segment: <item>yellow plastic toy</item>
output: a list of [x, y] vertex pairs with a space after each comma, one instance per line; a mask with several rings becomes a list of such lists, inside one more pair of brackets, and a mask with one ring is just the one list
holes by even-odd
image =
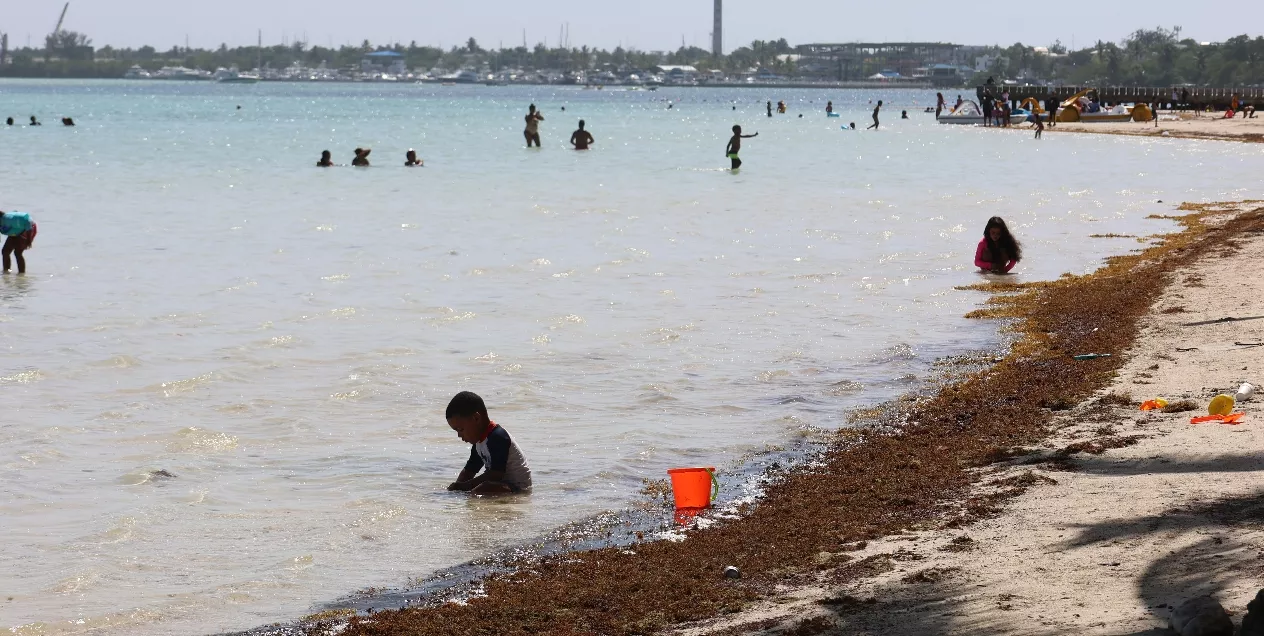
[[1231, 413], [1236, 402], [1232, 396], [1221, 394], [1213, 398], [1210, 402], [1208, 409], [1209, 415], [1219, 415], [1226, 416]]

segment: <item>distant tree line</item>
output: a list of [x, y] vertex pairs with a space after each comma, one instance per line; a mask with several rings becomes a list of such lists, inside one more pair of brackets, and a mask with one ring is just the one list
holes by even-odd
[[[151, 71], [163, 66], [182, 66], [212, 70], [218, 67], [255, 68], [261, 59], [265, 67], [280, 69], [298, 63], [309, 68], [324, 65], [335, 70], [357, 67], [365, 53], [390, 50], [403, 54], [406, 66], [417, 70], [470, 68], [497, 71], [510, 69], [574, 71], [600, 69], [648, 69], [660, 64], [691, 65], [703, 71], [717, 69], [730, 74], [756, 68], [787, 76], [795, 75], [794, 48], [784, 39], [752, 42], [717, 58], [699, 47], [684, 47], [672, 52], [649, 52], [632, 49], [549, 48], [542, 44], [488, 50], [472, 38], [448, 50], [416, 44], [373, 45], [367, 40], [356, 46], [346, 45], [335, 48], [308, 45], [303, 42], [277, 46], [195, 49], [176, 46], [162, 52], [149, 45], [138, 48], [92, 47], [90, 38], [78, 32], [62, 31], [47, 37], [44, 49], [22, 48], [10, 52], [11, 63], [0, 67], [0, 75], [27, 77], [120, 77], [134, 64]], [[1101, 42], [1072, 52], [1059, 42], [1039, 49], [1021, 43], [984, 50], [994, 61], [976, 77], [963, 78], [969, 83], [980, 83], [986, 77], [1080, 85], [1131, 85], [1164, 86], [1185, 84], [1227, 86], [1264, 85], [1264, 37], [1241, 35], [1218, 43], [1204, 44], [1182, 36], [1180, 27], [1137, 30], [1119, 43]]]
[[1199, 86], [1264, 86], [1264, 37], [1236, 36], [1223, 42], [1204, 44], [1189, 38], [1181, 38], [1181, 27], [1168, 28], [1138, 29], [1119, 43], [1098, 41], [1091, 46], [1070, 53], [1059, 41], [1048, 47], [1050, 55], [1038, 54], [1033, 47], [1018, 43], [1006, 48], [995, 47], [992, 52], [996, 58], [991, 67], [974, 79], [978, 84], [983, 76], [993, 76], [999, 81], [1003, 79], [1036, 78], [1068, 85], [1173, 86], [1188, 84]]

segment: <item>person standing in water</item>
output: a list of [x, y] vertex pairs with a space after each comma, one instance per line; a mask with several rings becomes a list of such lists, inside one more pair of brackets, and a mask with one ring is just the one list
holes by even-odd
[[11, 255], [15, 257], [19, 274], [24, 274], [26, 270], [26, 263], [24, 257], [24, 251], [31, 248], [37, 232], [37, 225], [30, 221], [29, 215], [11, 212], [7, 213], [0, 210], [0, 234], [6, 237], [3, 246], [0, 250], [2, 256], [3, 274], [9, 274], [11, 266]]
[[742, 135], [742, 130], [739, 124], [732, 127], [733, 137], [730, 139], [726, 148], [726, 155], [731, 161], [731, 170], [737, 170], [742, 164], [739, 155], [741, 147], [741, 139], [757, 137], [758, 133], [750, 135]]
[[830, 102], [827, 102], [826, 111], [827, 115], [832, 114], [834, 109], [833, 110], [832, 101], [828, 101]]
[[544, 120], [542, 114], [538, 112], [535, 105], [531, 104], [528, 112], [525, 118], [525, 127], [524, 134], [528, 148], [532, 148], [533, 142], [535, 147], [540, 148], [540, 139], [538, 131], [538, 126], [539, 122]]
[[32, 115], [31, 117], [30, 115], [30, 126], [40, 126], [43, 124], [37, 120], [36, 116]]
[[975, 260], [975, 264], [983, 273], [1004, 274], [1010, 272], [1022, 257], [1021, 245], [1014, 239], [1002, 218], [994, 216], [988, 222], [985, 228], [984, 236], [977, 246]]
[[767, 116], [771, 118], [773, 115], [772, 109], [772, 105], [771, 101], [768, 101], [766, 106], [767, 108]]
[[571, 135], [570, 142], [576, 150], [587, 150], [595, 141], [593, 137], [589, 132], [585, 130], [585, 120], [579, 120], [578, 125], [578, 129]]
[[946, 101], [942, 93], [937, 93], [937, 103], [935, 109], [935, 113], [936, 119], [938, 119], [942, 111], [946, 106]]
[[1044, 130], [1044, 124], [1039, 114], [1037, 113], [1033, 113], [1034, 120], [1035, 124], [1035, 139], [1040, 139]]
[[404, 165], [407, 167], [415, 167], [424, 166], [424, 162], [418, 159], [414, 149], [409, 149], [406, 153], [406, 159]]
[[334, 165], [332, 161], [331, 152], [328, 150], [324, 150], [321, 155], [320, 159], [316, 165], [318, 167], [333, 167]]
[[866, 128], [866, 130], [872, 129], [877, 130], [879, 127], [879, 112], [883, 104], [883, 100], [879, 100], [873, 111], [872, 117], [873, 121], [872, 125]]
[[352, 166], [357, 167], [370, 167], [370, 163], [368, 157], [371, 152], [371, 149], [363, 148], [355, 148], [355, 156], [352, 162]]

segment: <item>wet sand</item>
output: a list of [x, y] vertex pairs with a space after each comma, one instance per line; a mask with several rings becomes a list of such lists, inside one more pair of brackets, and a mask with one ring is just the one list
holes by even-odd
[[[1016, 457], [974, 470], [973, 498], [990, 498], [1021, 486], [1025, 491], [1006, 501], [996, 516], [968, 526], [907, 533], [870, 542], [854, 556], [882, 567], [879, 575], [837, 586], [818, 584], [783, 590], [783, 599], [764, 602], [738, 616], [677, 631], [682, 634], [750, 633], [759, 628], [803, 629], [805, 633], [905, 636], [925, 634], [1087, 634], [1120, 635], [1165, 634], [1171, 609], [1190, 597], [1213, 593], [1238, 620], [1264, 581], [1264, 460], [1257, 451], [1264, 445], [1264, 396], [1237, 406], [1247, 416], [1244, 425], [1189, 424], [1215, 394], [1234, 391], [1244, 379], [1257, 383], [1264, 364], [1264, 348], [1233, 344], [1264, 342], [1264, 319], [1254, 320], [1264, 284], [1257, 275], [1264, 239], [1259, 228], [1206, 245], [1201, 260], [1171, 272], [1170, 282], [1141, 322], [1141, 330], [1115, 380], [1050, 423], [1050, 437], [1037, 445], [1015, 449]], [[1195, 412], [1140, 412], [1138, 402], [1155, 397], [1193, 402]], [[1248, 319], [1216, 322], [1227, 317]]]
[[1096, 123], [1059, 123], [1055, 126], [1046, 127], [1046, 133], [1067, 132], [1143, 136], [1155, 136], [1249, 142], [1264, 142], [1264, 113], [1252, 119], [1245, 119], [1240, 114], [1233, 119], [1223, 119], [1224, 111], [1204, 113], [1197, 117], [1188, 112], [1170, 113], [1165, 111], [1160, 113], [1157, 128], [1155, 122]]
[[[471, 633], [493, 633], [513, 624], [521, 632], [567, 634], [595, 633], [628, 634], [680, 630], [690, 633], [749, 633], [783, 624], [806, 634], [864, 629], [864, 617], [885, 624], [904, 603], [882, 585], [951, 585], [972, 566], [988, 576], [1000, 576], [990, 563], [1004, 555], [1036, 575], [1033, 589], [996, 592], [996, 612], [1013, 612], [1017, 599], [1027, 599], [1039, 614], [1055, 597], [1070, 604], [1101, 602], [1136, 608], [1132, 599], [1119, 600], [1082, 585], [1065, 593], [1038, 569], [1055, 566], [1041, 537], [1075, 540], [1075, 517], [1065, 510], [1042, 510], [1032, 518], [1013, 517], [1011, 528], [994, 530], [992, 549], [968, 551], [1007, 508], [1019, 511], [1023, 493], [1052, 481], [1073, 485], [1075, 477], [1046, 477], [1073, 468], [1079, 454], [1140, 443], [1115, 430], [1118, 424], [1093, 423], [1091, 441], [1064, 445], [1066, 412], [1113, 384], [1153, 305], [1178, 273], [1251, 232], [1264, 232], [1264, 207], [1234, 217], [1205, 210], [1182, 219], [1189, 229], [1161, 240], [1143, 253], [1117, 257], [1095, 274], [1027, 285], [988, 284], [985, 289], [1001, 294], [975, 317], [1015, 318], [1020, 338], [1002, 361], [917, 402], [902, 401], [881, 412], [860, 414], [859, 429], [838, 434], [818, 460], [804, 469], [772, 473], [766, 498], [741, 508], [742, 516], [688, 532], [681, 541], [649, 541], [525, 562], [516, 573], [488, 578], [480, 596], [465, 602], [376, 614], [353, 620], [343, 634], [441, 634], [458, 624]], [[923, 616], [936, 620], [908, 634], [954, 630], [950, 617], [972, 614], [940, 597]], [[962, 627], [960, 633], [985, 633], [993, 621], [1001, 633], [1033, 633], [1032, 618], [1015, 630], [983, 616]], [[1108, 523], [1120, 509], [1070, 504], [1086, 523]], [[976, 557], [974, 565], [929, 565], [935, 545], [955, 546], [963, 564]], [[1116, 355], [1077, 363], [1070, 356], [1087, 351]], [[1092, 581], [1075, 562], [1065, 576], [1083, 583]], [[742, 579], [725, 579], [721, 573], [726, 564], [742, 568]], [[1019, 455], [1038, 463], [1016, 469], [1006, 463]], [[1029, 453], [1039, 446], [1064, 449], [1049, 457]], [[1115, 547], [1138, 558], [1117, 539]], [[872, 633], [894, 633], [889, 626]], [[972, 593], [980, 583], [964, 584]]]

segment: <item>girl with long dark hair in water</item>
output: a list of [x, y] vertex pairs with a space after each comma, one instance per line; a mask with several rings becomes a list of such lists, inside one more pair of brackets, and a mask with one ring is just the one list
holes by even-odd
[[1008, 273], [1022, 258], [1021, 245], [1011, 234], [1003, 218], [993, 216], [987, 223], [983, 238], [978, 245], [975, 258], [975, 265], [985, 272], [997, 274]]

